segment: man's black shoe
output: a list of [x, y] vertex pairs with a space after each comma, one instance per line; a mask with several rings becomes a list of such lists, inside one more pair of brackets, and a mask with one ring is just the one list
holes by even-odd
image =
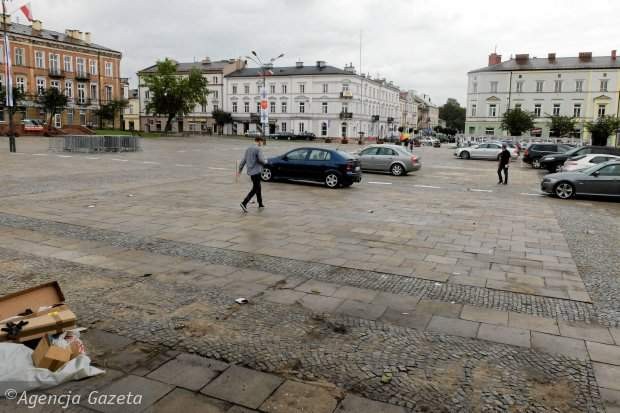
[[249, 212], [247, 210], [246, 204], [245, 206], [242, 202], [240, 205], [240, 206], [244, 213], [245, 213]]

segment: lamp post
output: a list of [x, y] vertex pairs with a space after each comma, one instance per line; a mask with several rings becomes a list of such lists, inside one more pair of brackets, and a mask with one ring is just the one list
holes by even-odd
[[[268, 106], [266, 86], [266, 79], [268, 67], [254, 50], [250, 52], [252, 56], [246, 56], [246, 60], [247, 59], [257, 64], [261, 68], [262, 84], [262, 89], [260, 95], [261, 102], [260, 103], [260, 118], [262, 126], [262, 135], [264, 139], [266, 133], [266, 129], [268, 126]], [[276, 57], [269, 59], [269, 64], [273, 64], [276, 60], [284, 56], [283, 52]]]
[[[3, 48], [5, 69], [6, 89], [6, 99], [5, 103], [7, 108], [12, 107], [15, 105], [13, 98], [11, 64], [11, 55], [9, 47], [9, 41], [8, 37], [6, 7], [5, 0], [2, 0], [2, 16], [3, 20], [2, 24], [4, 44]], [[11, 113], [11, 109], [9, 109], [9, 138], [10, 152], [16, 152], [16, 145], [14, 133], [14, 126], [13, 117]]]

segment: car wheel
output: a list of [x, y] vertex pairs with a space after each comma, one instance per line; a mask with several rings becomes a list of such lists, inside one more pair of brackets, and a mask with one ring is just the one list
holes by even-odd
[[404, 174], [404, 169], [402, 165], [397, 163], [393, 165], [392, 166], [390, 170], [392, 175], [396, 176], [400, 176]]
[[575, 194], [575, 189], [574, 185], [569, 182], [560, 182], [555, 186], [554, 191], [555, 195], [559, 198], [564, 199], [568, 199], [572, 198]]
[[532, 161], [532, 167], [536, 169], [540, 169], [541, 167], [540, 160], [538, 159], [536, 159]]
[[464, 151], [460, 153], [460, 158], [463, 159], [470, 159], [470, 153], [466, 151]]
[[268, 167], [263, 167], [263, 169], [261, 173], [261, 179], [266, 182], [268, 182], [272, 180], [273, 179], [273, 175], [271, 169]]
[[338, 175], [337, 174], [332, 172], [333, 173], [328, 173], [325, 178], [325, 183], [327, 187], [332, 188], [337, 188], [340, 180]]

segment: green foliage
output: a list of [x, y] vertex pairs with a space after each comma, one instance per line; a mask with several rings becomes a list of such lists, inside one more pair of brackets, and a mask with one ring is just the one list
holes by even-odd
[[61, 113], [63, 109], [67, 106], [68, 100], [67, 96], [61, 92], [58, 88], [52, 87], [47, 89], [37, 98], [38, 102], [45, 111], [45, 112], [49, 114], [48, 129], [51, 128], [52, 122], [54, 117], [57, 113]]
[[459, 131], [464, 131], [465, 125], [466, 113], [466, 109], [459, 104], [456, 99], [449, 98], [445, 104], [439, 108], [439, 118], [446, 122], [446, 128]]
[[14, 106], [10, 107], [6, 107], [6, 90], [4, 86], [0, 88], [0, 108], [7, 110], [11, 118], [16, 112], [25, 110], [24, 106], [27, 99], [27, 96], [24, 91], [16, 87], [13, 87], [13, 94]]
[[184, 115], [191, 112], [197, 104], [206, 104], [206, 97], [208, 93], [208, 82], [202, 75], [198, 69], [192, 69], [188, 75], [181, 75], [177, 74], [176, 63], [168, 59], [157, 62], [157, 69], [156, 73], [143, 75], [143, 80], [144, 84], [149, 90], [151, 95], [151, 99], [147, 106], [147, 111], [156, 115], [164, 115], [168, 118], [165, 128], [166, 132], [170, 131], [172, 121], [175, 117]]
[[221, 126], [232, 123], [233, 121], [231, 113], [223, 111], [224, 110], [213, 110], [212, 115], [215, 121], [218, 126]]
[[99, 117], [100, 121], [106, 120], [112, 122], [112, 129], [115, 125], [116, 114], [118, 113], [128, 106], [128, 100], [124, 99], [117, 99], [101, 105], [100, 108], [95, 111], [95, 114]]
[[620, 130], [620, 120], [615, 116], [605, 116], [599, 118], [595, 121], [591, 122], [586, 122], [585, 127], [592, 135], [592, 145], [605, 146], [607, 142], [608, 137], [616, 133], [619, 128]]
[[527, 131], [533, 128], [534, 124], [535, 114], [516, 109], [509, 109], [504, 113], [501, 124], [501, 128], [508, 131], [511, 136], [521, 136], [523, 132]]
[[567, 136], [574, 131], [575, 127], [576, 119], [572, 117], [568, 116], [561, 116], [550, 116], [551, 124], [550, 129], [553, 136], [559, 137], [563, 137]]

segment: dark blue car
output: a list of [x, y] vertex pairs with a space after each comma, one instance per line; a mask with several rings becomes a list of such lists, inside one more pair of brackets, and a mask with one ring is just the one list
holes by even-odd
[[345, 152], [331, 149], [307, 147], [292, 150], [280, 156], [268, 159], [261, 175], [263, 181], [270, 181], [278, 179], [320, 182], [325, 184], [328, 188], [346, 187], [361, 181], [362, 175], [359, 158]]

